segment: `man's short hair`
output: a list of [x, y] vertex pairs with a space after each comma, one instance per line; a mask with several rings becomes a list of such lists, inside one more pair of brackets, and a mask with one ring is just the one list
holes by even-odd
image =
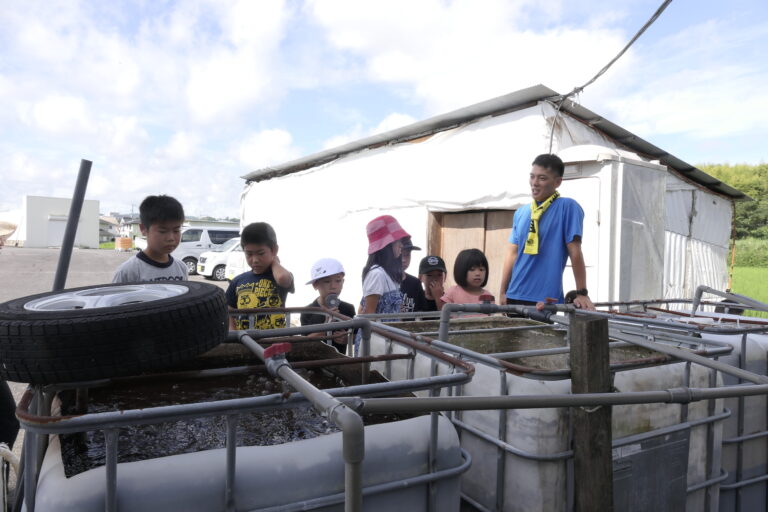
[[274, 250], [277, 245], [277, 241], [276, 234], [272, 226], [264, 222], [256, 222], [248, 225], [241, 231], [241, 245], [243, 248], [248, 244], [254, 244], [265, 245]]
[[150, 195], [145, 198], [139, 206], [140, 218], [140, 222], [147, 229], [152, 225], [161, 222], [176, 221], [183, 222], [185, 218], [184, 210], [180, 202], [171, 196], [163, 195]]
[[551, 154], [541, 154], [536, 157], [532, 163], [532, 164], [546, 169], [560, 177], [563, 177], [564, 173], [564, 163], [557, 155]]
[[467, 276], [468, 271], [473, 267], [482, 267], [486, 269], [485, 278], [481, 285], [483, 288], [487, 284], [490, 271], [487, 259], [483, 252], [478, 249], [465, 249], [460, 252], [456, 258], [453, 271], [455, 281], [459, 286], [464, 287], [468, 286]]

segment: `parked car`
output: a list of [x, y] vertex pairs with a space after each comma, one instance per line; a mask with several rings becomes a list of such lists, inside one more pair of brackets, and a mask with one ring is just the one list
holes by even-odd
[[236, 248], [240, 249], [240, 238], [236, 237], [231, 239], [210, 251], [207, 251], [201, 254], [197, 264], [197, 273], [207, 278], [219, 281], [225, 280], [225, 270], [229, 254]]
[[249, 269], [244, 254], [240, 245], [238, 244], [236, 248], [229, 252], [225, 269], [225, 279], [230, 280]]
[[239, 230], [236, 228], [229, 228], [197, 227], [187, 227], [182, 231], [180, 244], [171, 255], [175, 258], [184, 262], [187, 266], [189, 274], [196, 274], [198, 259], [203, 252], [210, 250], [239, 235]]

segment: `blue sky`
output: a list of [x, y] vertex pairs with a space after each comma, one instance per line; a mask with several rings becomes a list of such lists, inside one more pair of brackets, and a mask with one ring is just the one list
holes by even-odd
[[[238, 216], [242, 174], [539, 83], [564, 93], [588, 80], [617, 52], [656, 9], [661, 0], [601, 0], [327, 1], [133, 1], [0, 1], [0, 173], [0, 211], [19, 209], [23, 195], [71, 196], [80, 158], [94, 160], [87, 198], [101, 200], [101, 211], [129, 211], [150, 193], [168, 193], [180, 199], [190, 215]], [[613, 68], [577, 98], [586, 107], [690, 163], [759, 163], [768, 161], [768, 92], [768, 3], [763, 0], [676, 0]]]

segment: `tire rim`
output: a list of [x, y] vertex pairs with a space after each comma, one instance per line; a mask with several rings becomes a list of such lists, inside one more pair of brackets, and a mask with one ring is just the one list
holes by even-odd
[[223, 266], [218, 266], [214, 271], [214, 278], [217, 280], [222, 281], [226, 279], [225, 272], [225, 267]]
[[30, 301], [24, 304], [24, 309], [31, 311], [63, 311], [83, 309], [92, 309], [150, 302], [183, 295], [188, 292], [188, 287], [170, 284], [137, 284], [113, 287], [103, 287], [74, 291], [66, 291]]

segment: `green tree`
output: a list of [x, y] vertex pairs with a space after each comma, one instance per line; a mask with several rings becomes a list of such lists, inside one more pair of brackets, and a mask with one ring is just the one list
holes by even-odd
[[735, 165], [724, 164], [707, 164], [697, 166], [703, 171], [750, 196], [754, 201], [739, 201], [735, 203], [735, 218], [736, 238], [741, 239], [750, 237], [768, 239], [768, 164], [763, 163], [758, 165], [739, 164]]

